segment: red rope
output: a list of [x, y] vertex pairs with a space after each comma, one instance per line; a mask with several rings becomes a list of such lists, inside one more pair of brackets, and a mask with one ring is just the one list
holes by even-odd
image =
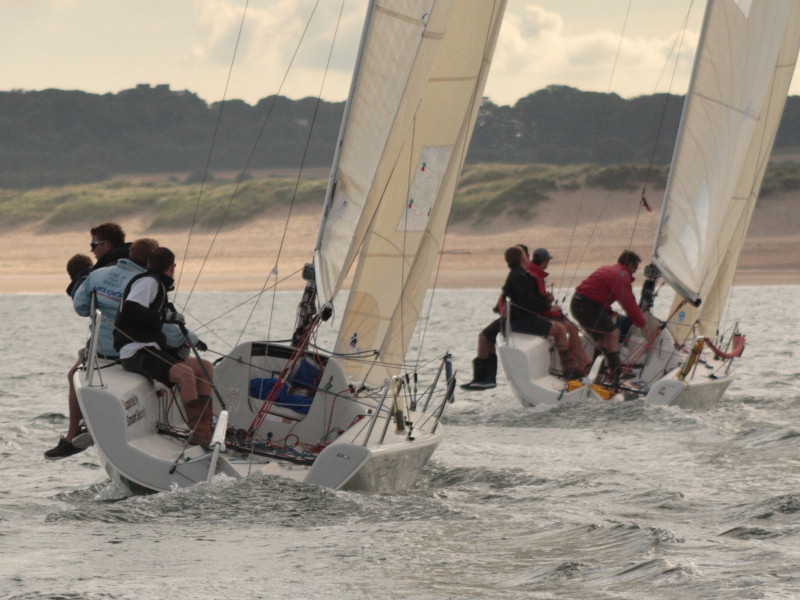
[[288, 361], [279, 375], [268, 396], [262, 404], [254, 420], [251, 424], [248, 430], [248, 434], [252, 436], [260, 428], [268, 414], [274, 405], [291, 371], [297, 363], [299, 359], [303, 356], [311, 336], [320, 322], [317, 317], [310, 325], [304, 333], [293, 354]]

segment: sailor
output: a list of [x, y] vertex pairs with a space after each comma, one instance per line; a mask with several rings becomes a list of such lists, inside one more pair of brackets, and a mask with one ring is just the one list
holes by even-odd
[[[113, 326], [122, 295], [129, 281], [136, 275], [144, 272], [150, 252], [158, 246], [158, 241], [148, 238], [142, 238], [134, 241], [130, 246], [129, 258], [120, 258], [114, 265], [91, 271], [82, 283], [73, 292], [73, 307], [79, 316], [90, 316], [93, 304], [102, 316], [99, 327], [97, 353], [100, 359], [114, 361], [120, 358], [113, 345]], [[46, 459], [55, 460], [76, 454], [92, 445], [92, 439], [81, 423], [82, 416], [73, 382], [75, 370], [86, 362], [85, 347], [81, 352], [78, 360], [69, 371], [68, 377], [69, 391], [68, 396], [69, 424], [67, 433], [59, 441], [58, 445], [44, 453]], [[163, 329], [170, 351], [182, 352], [189, 349], [184, 347], [186, 340], [177, 325], [165, 324]], [[207, 347], [190, 331], [190, 341], [200, 349]], [[86, 261], [77, 261], [84, 265]]]
[[[478, 336], [477, 355], [472, 361], [473, 371], [473, 380], [461, 385], [462, 389], [474, 391], [495, 388], [497, 367], [496, 340], [497, 336], [503, 331], [505, 320], [505, 298], [502, 291], [492, 311], [500, 315], [481, 331]], [[528, 247], [523, 244], [516, 245], [522, 250], [526, 258], [528, 257]]]
[[542, 294], [537, 283], [528, 271], [529, 260], [518, 245], [506, 250], [505, 258], [510, 271], [503, 287], [503, 294], [511, 303], [509, 320], [511, 331], [552, 338], [560, 359], [562, 370], [566, 373], [580, 372], [570, 351], [566, 328], [562, 322], [541, 316], [550, 308], [551, 301]]
[[564, 370], [564, 374], [568, 379], [575, 375], [585, 375], [591, 367], [591, 362], [585, 352], [579, 332], [575, 325], [566, 318], [560, 306], [554, 303], [554, 295], [547, 290], [545, 280], [549, 274], [546, 270], [553, 257], [546, 248], [537, 248], [533, 253], [532, 259], [528, 266], [528, 271], [535, 280], [540, 292], [550, 303], [549, 308], [541, 314], [546, 317], [557, 320], [562, 323], [567, 332], [570, 351], [575, 363], [578, 367], [573, 374]]
[[599, 267], [577, 287], [571, 301], [570, 308], [572, 315], [596, 341], [606, 356], [607, 368], [613, 379], [619, 379], [620, 373], [618, 314], [611, 309], [613, 302], [618, 302], [634, 325], [642, 329], [649, 336], [646, 320], [637, 303], [632, 290], [633, 275], [637, 270], [641, 260], [637, 254], [629, 250], [623, 250], [615, 264]]
[[92, 258], [84, 254], [76, 254], [68, 260], [66, 267], [67, 272], [70, 278], [70, 282], [66, 290], [67, 295], [73, 298], [75, 293], [91, 271], [93, 266]]
[[[128, 256], [130, 244], [126, 244], [124, 231], [117, 223], [107, 222], [90, 228], [91, 239], [90, 246], [96, 260], [93, 266], [90, 258], [85, 255], [74, 255], [68, 263], [67, 269], [71, 279], [67, 292], [72, 298], [76, 311], [83, 316], [88, 316], [90, 300], [87, 300], [86, 312], [81, 313], [75, 304], [75, 299], [89, 276], [107, 267], [113, 267], [119, 260]], [[84, 450], [92, 444], [91, 436], [81, 426], [81, 414], [73, 384], [74, 373], [86, 360], [85, 347], [79, 351], [78, 359], [68, 372], [68, 394], [69, 424], [67, 434], [61, 437], [58, 444], [44, 453], [46, 459], [55, 460], [76, 454]], [[108, 337], [106, 351], [116, 357]], [[118, 302], [114, 302], [114, 313], [109, 317], [112, 324]], [[102, 306], [98, 306], [102, 313], [107, 316]], [[122, 287], [118, 291], [121, 296]]]
[[173, 275], [176, 267], [174, 254], [168, 248], [158, 247], [150, 253], [147, 271], [132, 278], [124, 292], [116, 319], [114, 335], [114, 347], [119, 351], [123, 368], [152, 378], [168, 386], [178, 383], [189, 426], [195, 431], [189, 443], [199, 444], [208, 449], [211, 443], [212, 431], [211, 400], [213, 366], [207, 361], [202, 361], [192, 356], [182, 359], [166, 350], [166, 338], [162, 330], [165, 322], [184, 325], [183, 316], [175, 311], [168, 299], [168, 292], [173, 289]]

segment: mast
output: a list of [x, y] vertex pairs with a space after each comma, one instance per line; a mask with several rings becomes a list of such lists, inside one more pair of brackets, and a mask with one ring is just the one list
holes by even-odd
[[347, 361], [344, 367], [352, 378], [373, 386], [401, 372], [443, 244], [454, 193], [476, 120], [505, 7], [505, 0], [455, 0], [450, 3], [436, 2], [420, 35], [430, 54], [431, 64], [414, 71], [409, 79], [409, 88], [413, 85], [417, 95], [398, 111], [398, 119], [403, 118], [405, 125], [390, 142], [377, 168], [372, 192], [378, 201], [359, 244], [356, 266], [334, 351], [340, 354], [374, 355], [375, 361]]
[[320, 247], [327, 218], [336, 187], [338, 176], [338, 167], [341, 156], [342, 147], [349, 118], [353, 99], [359, 78], [360, 69], [363, 59], [366, 42], [369, 33], [369, 29], [376, 0], [370, 0], [367, 8], [353, 73], [340, 127], [325, 197], [314, 253], [316, 255]]
[[[292, 345], [296, 346], [301, 343], [303, 335], [317, 314], [316, 300], [317, 296], [317, 286], [315, 265], [332, 199], [335, 191], [339, 163], [343, 141], [350, 113], [353, 98], [356, 88], [375, 1], [370, 0], [367, 7], [349, 92], [346, 100], [325, 196], [312, 262], [304, 266], [302, 276], [306, 283], [305, 289], [297, 310], [296, 324], [292, 339]], [[329, 302], [321, 310], [321, 319], [326, 322], [332, 314], [332, 307]]]
[[692, 70], [692, 75], [686, 95], [677, 133], [675, 146], [665, 188], [665, 196], [661, 206], [661, 210], [652, 252], [652, 265], [656, 270], [650, 269], [649, 274], [645, 275], [654, 287], [657, 276], [663, 276], [680, 296], [699, 305], [700, 301], [693, 292], [682, 286], [679, 279], [672, 273], [668, 264], [660, 260], [659, 251], [663, 228], [667, 220], [668, 194], [673, 184], [673, 178], [676, 172], [675, 165], [685, 139], [685, 131], [690, 100], [694, 94], [697, 79], [694, 75], [697, 71], [708, 32], [710, 17], [715, 0], [708, 0], [705, 11], [698, 43], [698, 50], [695, 55]]

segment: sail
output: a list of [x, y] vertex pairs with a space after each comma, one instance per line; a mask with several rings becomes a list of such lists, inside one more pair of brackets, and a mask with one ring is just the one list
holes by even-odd
[[368, 226], [381, 199], [391, 171], [420, 100], [450, 17], [453, 0], [373, 0], [369, 7], [334, 166], [329, 184], [314, 257], [317, 292], [321, 304], [331, 301], [340, 290], [362, 242]]
[[446, 9], [438, 3], [433, 9], [424, 35], [439, 40], [435, 57], [426, 75], [417, 100], [404, 120], [405, 129], [397, 146], [383, 152], [372, 192], [377, 203], [358, 251], [358, 262], [335, 348], [335, 352], [348, 353], [379, 351], [378, 365], [348, 361], [347, 370], [352, 376], [376, 383], [399, 372], [420, 314], [428, 286], [441, 249], [459, 172], [463, 164], [476, 118], [505, 6], [505, 0], [456, 0]]
[[681, 308], [677, 321], [689, 326], [700, 320], [701, 335], [714, 336], [726, 303], [741, 249], [749, 224], [780, 120], [800, 47], [800, 0], [709, 0], [703, 30], [695, 61], [693, 76], [686, 98], [652, 257], [667, 282], [686, 300], [700, 302], [699, 307], [687, 305]]

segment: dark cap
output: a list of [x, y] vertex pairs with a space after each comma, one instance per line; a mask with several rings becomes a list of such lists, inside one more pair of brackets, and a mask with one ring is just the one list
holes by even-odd
[[552, 257], [546, 248], [537, 248], [534, 252], [532, 257], [534, 264], [540, 264], [549, 259], [552, 259]]

